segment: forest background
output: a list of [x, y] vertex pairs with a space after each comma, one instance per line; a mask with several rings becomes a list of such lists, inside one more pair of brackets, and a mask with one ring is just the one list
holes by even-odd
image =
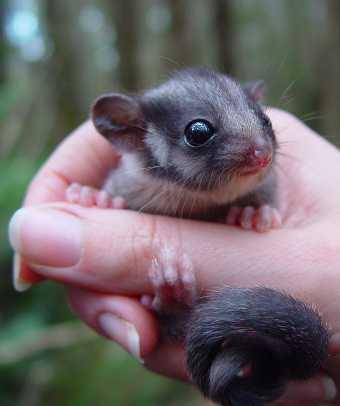
[[268, 85], [265, 104], [288, 110], [336, 145], [340, 146], [340, 2], [336, 0], [128, 0], [1, 0], [0, 6], [0, 279], [0, 404], [24, 406], [57, 405], [63, 406], [122, 405], [191, 405], [206, 404], [195, 391], [187, 386], [153, 374], [145, 370], [115, 344], [93, 333], [72, 315], [65, 302], [63, 287], [48, 280], [24, 293], [17, 293], [12, 289], [11, 274], [12, 253], [7, 238], [7, 224], [12, 213], [19, 208], [29, 181], [48, 155], [63, 138], [88, 117], [89, 107], [94, 98], [103, 93], [114, 92], [135, 92], [159, 83], [173, 71], [182, 67], [200, 65], [229, 73], [242, 81], [264, 79]]

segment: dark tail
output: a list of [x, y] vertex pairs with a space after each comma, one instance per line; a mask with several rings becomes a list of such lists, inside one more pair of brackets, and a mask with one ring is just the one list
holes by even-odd
[[205, 396], [220, 404], [228, 406], [266, 406], [282, 395], [288, 380], [308, 379], [314, 375], [327, 357], [329, 349], [329, 331], [325, 326], [319, 313], [310, 306], [284, 292], [264, 287], [247, 288], [241, 287], [225, 287], [211, 293], [193, 312], [186, 334], [187, 348], [187, 362], [192, 378]]

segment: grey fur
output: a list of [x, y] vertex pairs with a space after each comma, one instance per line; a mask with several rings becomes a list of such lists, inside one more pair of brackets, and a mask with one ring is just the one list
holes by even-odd
[[[228, 406], [264, 406], [274, 401], [283, 394], [288, 380], [306, 380], [314, 375], [327, 357], [329, 349], [329, 335], [320, 314], [310, 306], [284, 292], [270, 288], [262, 287], [249, 288], [248, 287], [225, 287], [211, 293], [199, 304], [195, 306], [190, 316], [186, 333], [186, 349], [188, 366], [194, 380], [204, 395], [220, 404]], [[255, 369], [250, 375], [242, 377], [237, 373], [249, 364]]]
[[[261, 119], [262, 111], [256, 101], [242, 89], [241, 85], [227, 76], [217, 73], [198, 68], [182, 71], [159, 86], [131, 99], [122, 95], [108, 95], [101, 98], [95, 103], [92, 114], [93, 120], [99, 131], [109, 139], [116, 147], [126, 153], [118, 169], [113, 171], [104, 184], [104, 189], [111, 193], [125, 198], [127, 208], [153, 213], [208, 220], [216, 220], [221, 214], [226, 213], [231, 204], [237, 204], [239, 199], [247, 200], [247, 195], [252, 194], [252, 203], [257, 207], [265, 203], [276, 205], [275, 169], [274, 162], [276, 147], [275, 136], [270, 126], [264, 126]], [[245, 151], [252, 148], [253, 143], [265, 143], [271, 151], [273, 158], [272, 163], [258, 173], [250, 176], [239, 176], [239, 172], [243, 165]], [[196, 119], [202, 119], [211, 123], [216, 131], [213, 139], [206, 145], [195, 149], [188, 147], [184, 141], [184, 130], [188, 124]], [[123, 119], [115, 110], [119, 112], [123, 103], [131, 106], [131, 110], [140, 109], [129, 117], [125, 114]], [[112, 129], [102, 122], [113, 124]], [[131, 146], [124, 140], [132, 140]], [[263, 88], [263, 83], [259, 81], [259, 87]], [[104, 109], [104, 107], [110, 103], [110, 108]], [[256, 84], [251, 87], [256, 92]]]
[[[198, 68], [181, 71], [155, 88], [133, 97], [114, 94], [101, 97], [93, 106], [92, 117], [96, 128], [123, 153], [120, 164], [105, 181], [104, 188], [112, 194], [125, 197], [127, 208], [158, 214], [214, 221], [227, 212], [232, 204], [258, 207], [265, 204], [277, 207], [275, 159], [277, 145], [274, 133], [258, 103], [264, 87], [262, 80], [243, 86], [225, 75]], [[288, 379], [305, 379], [312, 376], [321, 365], [328, 353], [329, 335], [319, 314], [309, 306], [285, 293], [269, 288], [234, 288], [226, 287], [213, 292], [207, 297], [191, 304], [173, 299], [179, 310], [173, 314], [176, 306], [162, 306], [157, 310], [166, 330], [185, 337], [187, 344], [187, 361], [192, 377], [204, 395], [224, 406], [264, 406], [277, 399], [283, 392]], [[214, 135], [207, 143], [197, 148], [189, 145], [184, 138], [185, 128], [197, 118], [213, 124]], [[242, 176], [242, 171], [249, 166], [249, 152], [258, 148], [268, 148], [273, 159], [269, 165], [252, 175]], [[239, 372], [249, 364], [255, 369], [247, 376], [240, 376]], [[162, 305], [162, 298], [156, 294], [158, 304]]]

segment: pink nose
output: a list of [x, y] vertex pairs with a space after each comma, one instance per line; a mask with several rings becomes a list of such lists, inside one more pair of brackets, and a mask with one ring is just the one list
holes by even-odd
[[245, 156], [245, 164], [250, 167], [255, 168], [265, 167], [269, 165], [272, 159], [272, 152], [266, 140], [261, 137], [257, 137], [252, 143]]
[[262, 150], [253, 150], [248, 154], [247, 159], [250, 165], [257, 168], [258, 167], [266, 167], [271, 162], [272, 158], [272, 154], [269, 148], [268, 149]]

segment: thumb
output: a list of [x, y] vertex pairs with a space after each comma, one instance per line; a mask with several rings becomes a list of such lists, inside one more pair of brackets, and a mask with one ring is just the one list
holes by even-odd
[[148, 276], [148, 271], [152, 258], [157, 255], [158, 247], [161, 243], [158, 239], [161, 234], [155, 231], [157, 220], [162, 223], [161, 227], [166, 236], [172, 233], [166, 232], [166, 228], [173, 228], [160, 218], [126, 211], [114, 210], [103, 210], [96, 208], [86, 208], [65, 203], [57, 203], [43, 206], [32, 206], [23, 208], [14, 213], [9, 225], [9, 238], [14, 251], [22, 258], [17, 263], [16, 277], [28, 282], [37, 282], [27, 277], [27, 265], [41, 276], [70, 284], [108, 292], [131, 294], [145, 293], [145, 289], [151, 289]]
[[[31, 268], [41, 275], [61, 282], [117, 294], [134, 295], [153, 293], [148, 273], [152, 259], [156, 257], [162, 244], [171, 244], [178, 249], [179, 254], [184, 253], [190, 256], [194, 265], [199, 287], [212, 288], [222, 284], [263, 284], [293, 291], [302, 288], [307, 292], [315, 282], [312, 275], [299, 270], [304, 268], [306, 258], [311, 259], [307, 249], [312, 253], [313, 239], [305, 235], [308, 231], [304, 229], [292, 231], [288, 229], [274, 230], [264, 234], [260, 234], [226, 225], [150, 215], [123, 210], [103, 210], [95, 207], [89, 208], [63, 203], [49, 205], [23, 208], [15, 213], [10, 223], [9, 230], [10, 240], [14, 250], [28, 262]], [[319, 245], [320, 232], [314, 238], [315, 246]], [[289, 241], [289, 244], [283, 245], [283, 241]]]

